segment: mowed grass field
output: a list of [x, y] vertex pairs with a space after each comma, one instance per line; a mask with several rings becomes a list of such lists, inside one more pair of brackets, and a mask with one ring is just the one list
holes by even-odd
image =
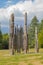
[[21, 54], [23, 53], [19, 54], [15, 53], [16, 54], [12, 55], [9, 54], [9, 50], [0, 50], [0, 65], [43, 65], [43, 49], [40, 49], [39, 53], [34, 53], [34, 49], [30, 49], [29, 52], [31, 53], [25, 54]]

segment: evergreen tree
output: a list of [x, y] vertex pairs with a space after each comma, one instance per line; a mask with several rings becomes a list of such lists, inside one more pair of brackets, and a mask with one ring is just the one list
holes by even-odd
[[39, 24], [39, 28], [38, 39], [39, 45], [42, 49], [43, 47], [43, 20], [41, 20], [41, 22]]
[[30, 43], [31, 47], [34, 47], [35, 45], [35, 27], [39, 28], [38, 27], [38, 20], [36, 16], [35, 15], [31, 21], [28, 31], [29, 41], [29, 45]]

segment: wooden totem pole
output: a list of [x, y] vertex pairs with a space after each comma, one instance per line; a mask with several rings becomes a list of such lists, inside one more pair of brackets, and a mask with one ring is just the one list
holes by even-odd
[[27, 13], [25, 13], [24, 20], [24, 43], [23, 44], [24, 54], [27, 53]]
[[35, 52], [38, 53], [39, 52], [38, 41], [38, 37], [37, 26], [35, 28]]
[[17, 52], [20, 53], [20, 37], [19, 32], [20, 34], [19, 29], [20, 28], [17, 28]]
[[10, 17], [10, 29], [9, 40], [9, 46], [10, 52], [13, 56], [14, 54], [14, 13], [12, 13]]

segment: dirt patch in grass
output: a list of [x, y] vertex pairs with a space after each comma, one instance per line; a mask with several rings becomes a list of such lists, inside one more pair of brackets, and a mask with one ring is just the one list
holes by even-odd
[[33, 61], [32, 64], [35, 65], [43, 65], [43, 64], [40, 63], [40, 61]]
[[19, 62], [19, 64], [17, 65], [27, 65], [27, 63], [23, 62]]
[[41, 60], [40, 63], [43, 64], [43, 60]]

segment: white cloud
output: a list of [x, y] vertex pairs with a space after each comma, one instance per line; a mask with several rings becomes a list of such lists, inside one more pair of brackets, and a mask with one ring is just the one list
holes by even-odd
[[[16, 18], [15, 18], [18, 22], [20, 16], [20, 20], [23, 19], [24, 15], [23, 14], [25, 11], [28, 12], [28, 16], [32, 13], [33, 13], [38, 17], [41, 18], [41, 16], [43, 17], [42, 13], [43, 9], [43, 0], [35, 0], [33, 3], [32, 0], [26, 0], [24, 1], [25, 2], [21, 1], [14, 5], [10, 5], [9, 7], [5, 8], [0, 8], [0, 21], [9, 20], [10, 15], [13, 11], [14, 13]], [[8, 0], [8, 3], [12, 1], [10, 0]], [[30, 17], [29, 19], [31, 19]], [[39, 12], [40, 12], [40, 13], [39, 14]], [[32, 14], [32, 15], [33, 15], [34, 14]], [[40, 16], [40, 17], [39, 17], [39, 16]]]
[[8, 17], [7, 10], [5, 8], [1, 8], [0, 11], [0, 22], [4, 20], [4, 19], [8, 19]]

